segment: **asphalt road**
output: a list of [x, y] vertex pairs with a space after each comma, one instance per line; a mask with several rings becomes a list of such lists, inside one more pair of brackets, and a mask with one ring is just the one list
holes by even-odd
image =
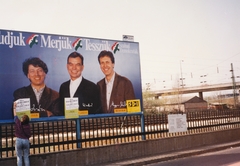
[[148, 166], [240, 166], [240, 147], [232, 147], [234, 148], [229, 148], [225, 150], [213, 152], [211, 153], [206, 153], [201, 155], [184, 158], [168, 161], [161, 162], [147, 165]]

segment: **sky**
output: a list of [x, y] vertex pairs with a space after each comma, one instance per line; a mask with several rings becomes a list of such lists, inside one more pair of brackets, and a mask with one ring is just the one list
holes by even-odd
[[27, 0], [0, 0], [0, 29], [56, 34], [97, 38], [118, 40], [122, 40], [122, 35], [134, 35], [134, 42], [139, 42], [139, 47], [141, 66], [141, 76], [143, 90], [148, 83], [152, 90], [163, 90], [172, 88], [181, 85], [180, 78], [184, 78], [183, 83], [186, 87], [199, 86], [226, 83], [232, 82], [231, 63], [236, 82], [240, 82], [240, 0], [122, 0], [120, 1], [114, 0]]

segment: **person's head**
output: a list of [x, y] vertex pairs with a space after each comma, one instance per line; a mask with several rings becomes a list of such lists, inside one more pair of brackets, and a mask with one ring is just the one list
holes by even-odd
[[108, 51], [104, 51], [106, 50], [103, 51], [102, 50], [98, 56], [98, 60], [100, 65], [100, 67], [102, 71], [105, 75], [107, 77], [111, 78], [114, 73], [114, 70], [115, 60], [112, 52]]
[[28, 124], [29, 123], [29, 119], [28, 115], [24, 115], [20, 118], [22, 119], [20, 120], [22, 125]]
[[29, 79], [33, 87], [41, 87], [45, 85], [44, 81], [47, 73], [48, 72], [48, 68], [47, 66], [40, 58], [36, 57], [33, 57], [26, 59], [23, 63], [22, 69], [24, 73]]
[[84, 68], [83, 61], [84, 63], [84, 59], [83, 57], [80, 53], [76, 52], [73, 52], [68, 56], [67, 61], [67, 69], [70, 76], [71, 80], [74, 80], [80, 77]]

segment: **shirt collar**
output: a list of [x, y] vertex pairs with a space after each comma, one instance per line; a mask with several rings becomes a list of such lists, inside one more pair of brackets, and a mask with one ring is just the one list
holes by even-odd
[[115, 71], [112, 77], [109, 82], [108, 82], [106, 78], [105, 77], [105, 82], [106, 84], [111, 83], [112, 85], [115, 79]]
[[42, 93], [45, 87], [45, 84], [44, 86], [44, 87], [43, 87], [38, 90], [31, 85], [31, 86], [34, 91], [34, 92], [38, 93]]
[[73, 85], [79, 85], [81, 83], [82, 79], [82, 74], [80, 77], [74, 80], [70, 80], [70, 84]]

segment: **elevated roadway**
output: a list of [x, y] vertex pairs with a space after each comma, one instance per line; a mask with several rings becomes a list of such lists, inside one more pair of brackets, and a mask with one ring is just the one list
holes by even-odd
[[[192, 87], [187, 87], [176, 89], [161, 90], [157, 91], [153, 91], [154, 95], [155, 93], [155, 98], [158, 98], [159, 96], [166, 95], [181, 94], [198, 93], [199, 93], [199, 97], [203, 99], [203, 92], [209, 92], [214, 91], [227, 90], [234, 89], [233, 84], [234, 83], [225, 83], [221, 84], [207, 85]], [[240, 87], [240, 82], [235, 82], [235, 89], [239, 89]]]

